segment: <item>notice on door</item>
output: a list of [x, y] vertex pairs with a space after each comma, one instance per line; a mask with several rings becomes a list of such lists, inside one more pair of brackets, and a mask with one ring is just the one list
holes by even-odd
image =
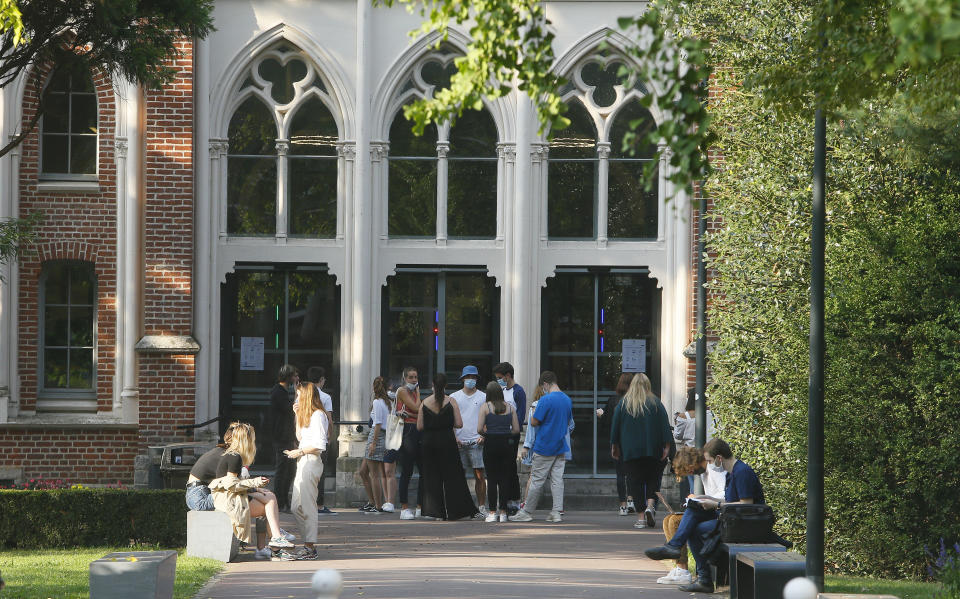
[[623, 372], [646, 372], [646, 339], [623, 339], [622, 346], [622, 364]]
[[264, 368], [264, 338], [260, 337], [241, 337], [240, 360], [240, 370], [255, 371], [262, 371]]

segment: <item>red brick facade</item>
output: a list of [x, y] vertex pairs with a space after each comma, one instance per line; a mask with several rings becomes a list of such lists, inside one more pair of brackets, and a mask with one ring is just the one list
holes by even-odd
[[[48, 192], [40, 180], [40, 141], [36, 131], [20, 145], [19, 205], [21, 217], [37, 211], [44, 214], [38, 244], [25, 249], [19, 272], [19, 412], [36, 411], [39, 386], [40, 317], [40, 277], [44, 263], [51, 260], [81, 260], [93, 263], [97, 279], [96, 342], [96, 412], [83, 424], [44, 426], [0, 423], [0, 472], [16, 472], [24, 478], [61, 478], [87, 484], [134, 483], [134, 457], [145, 452], [147, 446], [185, 439], [175, 425], [194, 423], [194, 356], [148, 355], [138, 359], [139, 426], [97, 425], [97, 418], [113, 416], [114, 394], [120, 391], [116, 369], [117, 327], [117, 176], [115, 150], [117, 110], [113, 83], [97, 73], [93, 78], [97, 94], [98, 156], [97, 189]], [[179, 70], [176, 79], [162, 90], [144, 93], [144, 196], [142, 200], [142, 254], [127, 258], [141, 262], [142, 327], [138, 327], [137, 338], [143, 335], [192, 335], [193, 202], [193, 42], [184, 39], [177, 45], [181, 55], [171, 62]], [[25, 91], [23, 122], [27, 124], [34, 113], [45, 76], [41, 74]]]

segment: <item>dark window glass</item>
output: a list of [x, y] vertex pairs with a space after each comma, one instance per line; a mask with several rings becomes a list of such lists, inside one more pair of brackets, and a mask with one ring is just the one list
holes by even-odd
[[95, 315], [96, 279], [93, 264], [81, 262], [51, 262], [44, 266], [42, 281], [43, 290], [42, 327], [43, 367], [42, 384], [45, 389], [72, 390], [92, 390], [95, 373], [94, 362], [95, 340]]
[[44, 91], [44, 111], [41, 128], [41, 141], [42, 145], [41, 170], [44, 175], [92, 175], [96, 173], [98, 128], [97, 123], [97, 100], [92, 81], [88, 74], [75, 74], [64, 71], [54, 74]]
[[[611, 132], [611, 156], [609, 160], [608, 189], [608, 236], [612, 239], [653, 239], [657, 237], [659, 196], [658, 171], [650, 190], [644, 190], [643, 169], [656, 155], [656, 147], [645, 140], [646, 135], [657, 126], [650, 112], [638, 102], [634, 101], [623, 106], [616, 115]], [[636, 136], [632, 151], [623, 149], [624, 136], [630, 129], [631, 123], [637, 123], [635, 130]]]
[[596, 130], [592, 119], [580, 102], [572, 102], [566, 116], [572, 121], [567, 128], [555, 132], [550, 144], [548, 164], [548, 236], [555, 239], [596, 239], [596, 194], [598, 170], [598, 160], [596, 150]]
[[594, 103], [599, 107], [607, 107], [613, 105], [617, 96], [615, 86], [624, 84], [626, 78], [618, 74], [623, 65], [617, 61], [604, 67], [597, 63], [588, 63], [581, 72], [581, 78], [587, 84], [593, 87], [591, 94]]
[[237, 235], [273, 235], [276, 229], [276, 199], [277, 189], [276, 126], [272, 114], [260, 100], [250, 97], [239, 107], [232, 117], [229, 130], [229, 151], [227, 169], [227, 200], [228, 204], [227, 233]]
[[303, 103], [297, 110], [289, 130], [290, 148], [287, 166], [288, 180], [289, 213], [288, 232], [292, 235], [332, 238], [336, 235], [338, 169], [337, 150], [338, 133], [336, 124], [330, 111], [319, 99], [314, 97]]
[[497, 134], [496, 127], [488, 110], [465, 111], [452, 128], [450, 134], [450, 150], [448, 156], [448, 189], [447, 193], [448, 211], [448, 236], [455, 238], [494, 238], [496, 233], [497, 193], [497, 161], [496, 154]]
[[295, 59], [283, 64], [274, 59], [268, 59], [259, 64], [259, 76], [271, 84], [270, 91], [272, 98], [279, 104], [286, 104], [292, 101], [295, 95], [294, 84], [304, 79], [307, 73], [307, 68], [303, 61]]
[[414, 136], [411, 129], [412, 124], [404, 118], [402, 110], [397, 113], [390, 130], [390, 145], [388, 190], [388, 234], [392, 237], [435, 237], [436, 230], [437, 154], [436, 150], [437, 134], [434, 125], [429, 125], [422, 136]]

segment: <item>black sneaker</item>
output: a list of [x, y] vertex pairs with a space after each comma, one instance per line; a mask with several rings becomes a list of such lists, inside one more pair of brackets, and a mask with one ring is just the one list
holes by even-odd
[[374, 507], [372, 504], [368, 503], [362, 506], [357, 510], [362, 513], [371, 511]]
[[712, 581], [701, 581], [699, 580], [690, 584], [679, 586], [678, 589], [683, 592], [696, 593], [714, 593], [714, 586]]
[[318, 554], [315, 548], [311, 548], [303, 547], [295, 554], [294, 559], [298, 561], [313, 560], [318, 559]]
[[274, 553], [270, 561], [296, 561], [296, 554], [286, 550], [282, 550]]

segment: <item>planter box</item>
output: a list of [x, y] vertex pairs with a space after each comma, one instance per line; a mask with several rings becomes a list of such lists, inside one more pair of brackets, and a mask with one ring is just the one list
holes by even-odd
[[164, 551], [136, 552], [122, 552], [112, 553], [92, 562], [90, 566], [90, 599], [128, 599], [134, 597], [138, 599], [171, 599], [173, 595], [177, 551]]
[[187, 538], [186, 555], [193, 557], [211, 558], [224, 562], [229, 562], [235, 559], [239, 551], [239, 540], [234, 536], [232, 524], [229, 516], [223, 511], [187, 511]]

